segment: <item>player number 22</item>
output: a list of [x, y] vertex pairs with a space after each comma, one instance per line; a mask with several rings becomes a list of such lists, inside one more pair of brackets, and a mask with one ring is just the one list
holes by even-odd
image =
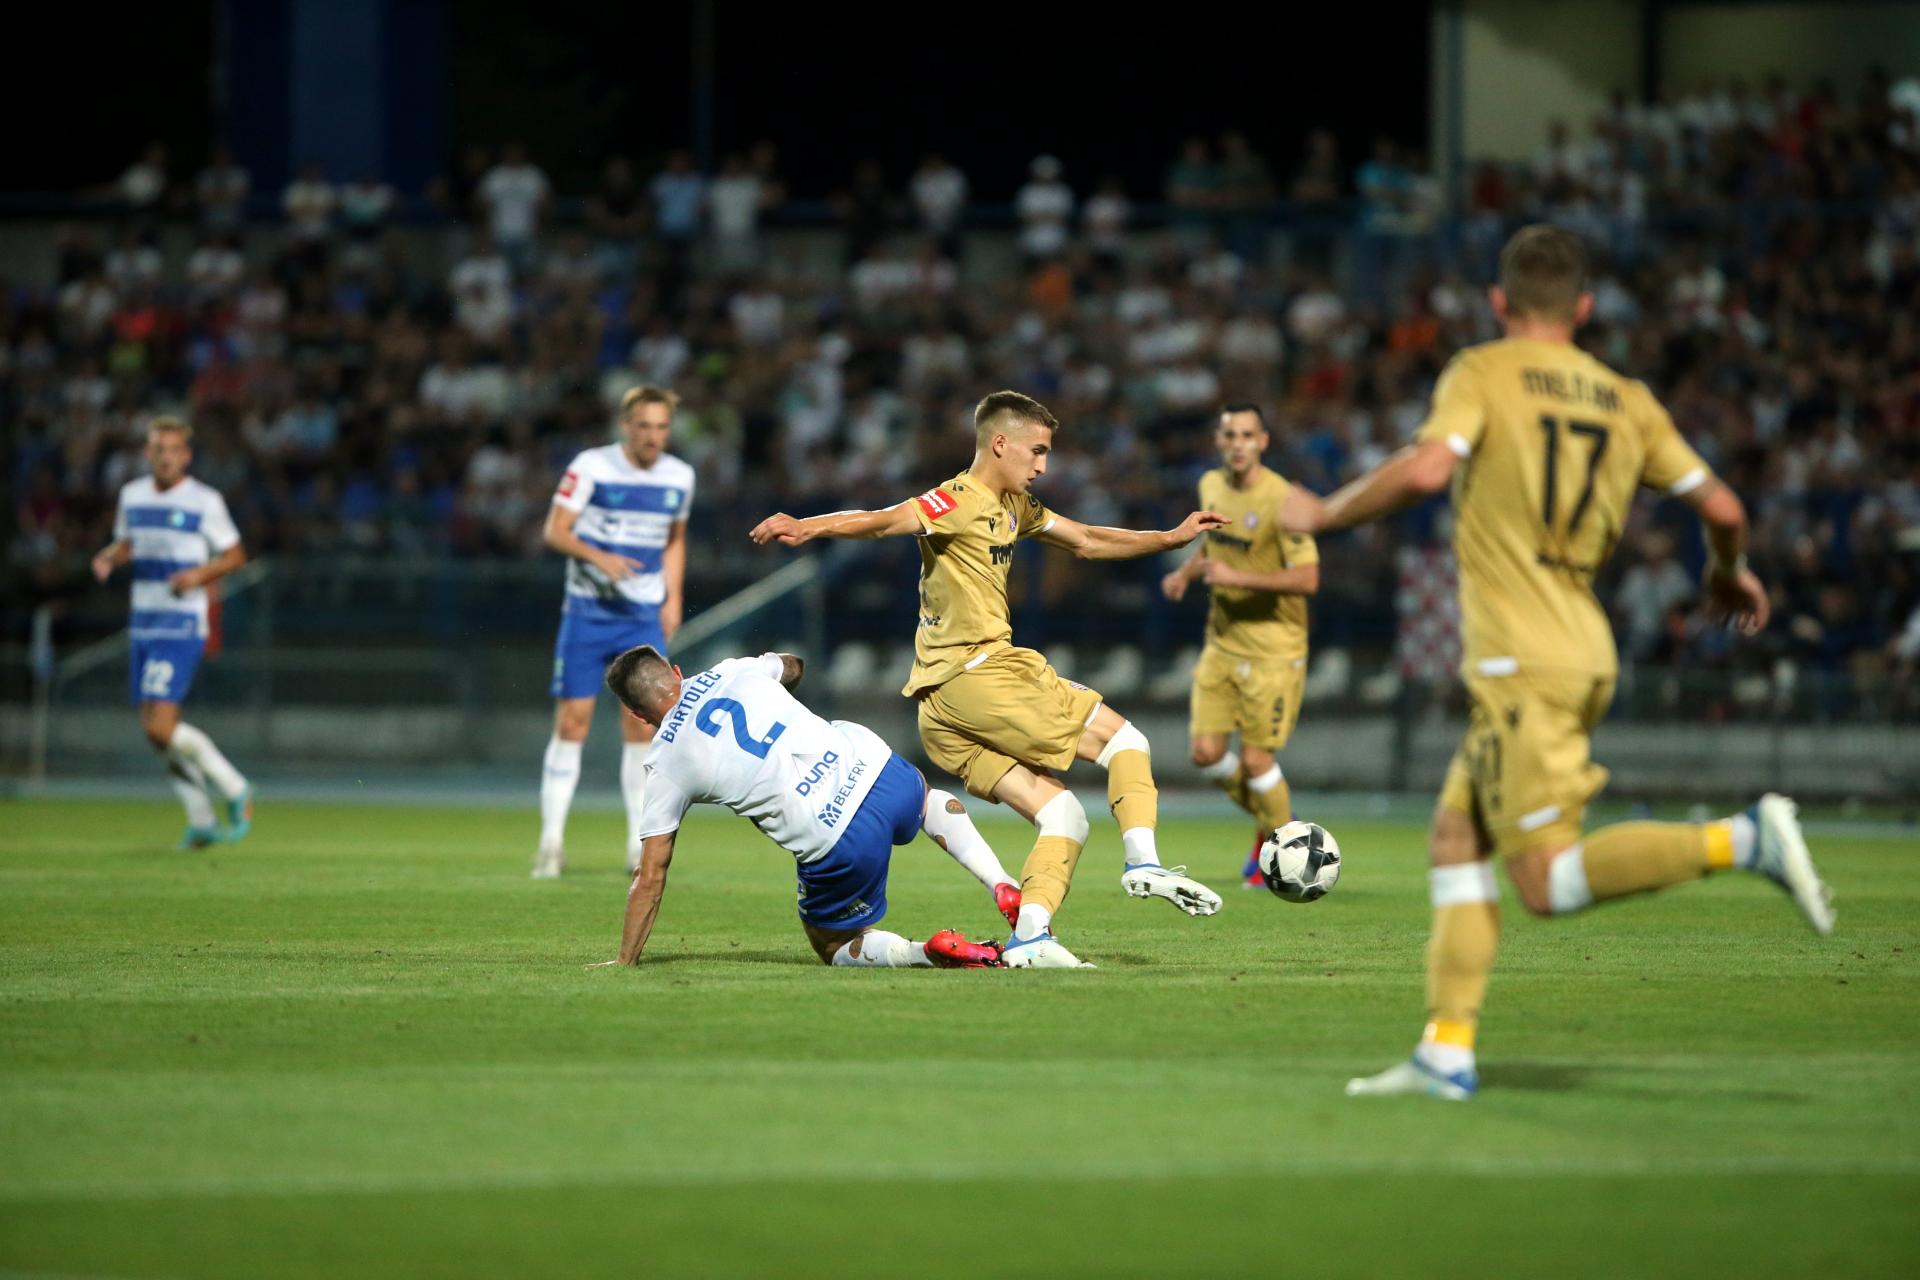
[[[1572, 537], [1590, 503], [1598, 466], [1608, 446], [1611, 433], [1605, 425], [1581, 421], [1567, 421], [1566, 426], [1570, 433], [1590, 440], [1585, 483], [1570, 513], [1565, 530], [1566, 537]], [[1546, 438], [1543, 495], [1543, 520], [1549, 532], [1553, 531], [1557, 515], [1557, 480], [1560, 421], [1551, 415], [1541, 415], [1540, 424]]]
[[723, 713], [729, 721], [734, 740], [741, 749], [758, 758], [764, 759], [786, 728], [785, 723], [775, 722], [764, 738], [753, 738], [743, 705], [733, 699], [717, 698], [705, 704], [695, 718], [696, 727], [707, 736], [718, 738], [720, 734], [719, 718]]

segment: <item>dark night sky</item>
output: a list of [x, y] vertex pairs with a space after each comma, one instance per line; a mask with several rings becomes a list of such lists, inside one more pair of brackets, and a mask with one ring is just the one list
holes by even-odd
[[[1075, 186], [1116, 171], [1139, 197], [1152, 197], [1181, 137], [1239, 126], [1285, 172], [1309, 126], [1333, 126], [1351, 161], [1377, 132], [1423, 147], [1428, 113], [1426, 5], [1315, 7], [1311, 22], [1278, 7], [1262, 18], [1246, 17], [1248, 6], [1200, 0], [1121, 19], [1121, 7], [1025, 4], [757, 6], [724, 1], [717, 6], [717, 142], [725, 150], [768, 136], [780, 145], [783, 171], [798, 196], [824, 196], [865, 155], [881, 159], [896, 182], [932, 147], [945, 151], [967, 170], [980, 198], [1007, 199], [1034, 153], [1049, 149], [1066, 159]], [[565, 188], [579, 189], [611, 149], [648, 161], [691, 136], [690, 5], [553, 0], [526, 6], [447, 0], [448, 149], [522, 136]], [[214, 2], [124, 8], [101, 40], [98, 15], [85, 6], [35, 6], [23, 35], [36, 52], [31, 73], [0, 80], [0, 112], [14, 125], [0, 185], [13, 190], [68, 189], [116, 176], [148, 137], [165, 137], [182, 166], [196, 165], [216, 119], [209, 97]]]

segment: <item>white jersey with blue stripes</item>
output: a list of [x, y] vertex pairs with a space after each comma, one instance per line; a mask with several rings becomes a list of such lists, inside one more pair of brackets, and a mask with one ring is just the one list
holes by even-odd
[[851, 721], [827, 721], [812, 712], [781, 684], [782, 658], [772, 654], [727, 660], [685, 679], [681, 697], [664, 719], [645, 758], [647, 783], [639, 833], [640, 838], [676, 831], [693, 802], [714, 802], [747, 819], [803, 865], [826, 857], [892, 757], [891, 749], [872, 730]]
[[641, 571], [616, 583], [583, 559], [568, 559], [565, 608], [570, 612], [610, 607], [613, 612], [631, 612], [634, 606], [658, 608], [667, 596], [663, 559], [673, 524], [686, 522], [694, 498], [695, 474], [689, 463], [664, 452], [650, 467], [634, 466], [619, 443], [580, 452], [569, 466], [555, 494], [554, 503], [578, 514], [573, 532], [590, 546], [629, 558], [642, 566]]
[[133, 582], [130, 630], [135, 638], [200, 639], [208, 635], [208, 591], [204, 586], [176, 596], [168, 581], [177, 572], [198, 567], [241, 542], [222, 495], [189, 475], [163, 491], [149, 474], [126, 483], [119, 492], [114, 523], [114, 537], [130, 545]]

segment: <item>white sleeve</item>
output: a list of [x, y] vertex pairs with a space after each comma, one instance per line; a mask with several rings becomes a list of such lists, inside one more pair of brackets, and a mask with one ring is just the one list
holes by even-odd
[[240, 543], [240, 536], [222, 495], [214, 491], [211, 495], [211, 501], [204, 514], [201, 529], [212, 551], [217, 555], [225, 552]]
[[784, 673], [784, 660], [780, 654], [773, 652], [767, 652], [759, 656], [757, 660], [760, 672], [778, 683]]
[[686, 484], [685, 497], [675, 517], [675, 523], [684, 524], [688, 521], [695, 494], [696, 474], [689, 468]]
[[637, 836], [641, 839], [677, 831], [692, 800], [665, 769], [656, 767], [656, 762], [648, 761], [646, 765], [646, 792]]
[[123, 485], [118, 495], [113, 523], [113, 539], [117, 542], [126, 540], [129, 533], [126, 512], [126, 490]]
[[577, 514], [585, 509], [594, 490], [594, 480], [585, 464], [587, 455], [581, 453], [570, 463], [557, 488], [553, 500], [555, 504]]

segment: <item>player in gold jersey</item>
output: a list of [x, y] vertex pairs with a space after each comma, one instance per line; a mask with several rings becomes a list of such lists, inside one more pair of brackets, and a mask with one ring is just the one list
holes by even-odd
[[1832, 929], [1830, 894], [1813, 867], [1791, 800], [1770, 793], [1741, 815], [1705, 824], [1630, 822], [1582, 834], [1584, 810], [1608, 776], [1589, 756], [1589, 734], [1610, 705], [1618, 665], [1611, 632], [1591, 582], [1618, 539], [1639, 485], [1683, 499], [1702, 520], [1710, 555], [1701, 592], [1711, 615], [1750, 635], [1767, 622], [1768, 595], [1745, 561], [1746, 517], [1738, 497], [1709, 471], [1644, 384], [1620, 376], [1573, 345], [1573, 333], [1591, 312], [1581, 241], [1564, 230], [1542, 225], [1521, 229], [1505, 247], [1491, 301], [1507, 337], [1460, 353], [1443, 373], [1416, 442], [1324, 501], [1296, 488], [1282, 510], [1286, 527], [1310, 534], [1375, 519], [1452, 485], [1470, 723], [1436, 805], [1430, 835], [1433, 930], [1428, 947], [1427, 1026], [1411, 1060], [1347, 1086], [1351, 1095], [1418, 1093], [1461, 1101], [1478, 1088], [1473, 1041], [1499, 934], [1492, 855], [1499, 854], [1528, 911], [1553, 916], [1737, 867], [1760, 874], [1784, 888], [1816, 933]]
[[[1277, 517], [1290, 483], [1260, 462], [1270, 440], [1261, 410], [1252, 402], [1225, 405], [1214, 434], [1224, 465], [1205, 474], [1199, 484], [1200, 507], [1221, 512], [1228, 523], [1210, 532], [1198, 552], [1162, 580], [1163, 595], [1178, 602], [1194, 582], [1203, 581], [1212, 589], [1204, 650], [1194, 673], [1190, 717], [1191, 761], [1256, 820], [1255, 842], [1241, 876], [1254, 886], [1261, 884], [1256, 855], [1264, 835], [1292, 819], [1291, 793], [1276, 755], [1287, 743], [1299, 713], [1308, 655], [1307, 599], [1319, 589], [1319, 557], [1313, 538], [1281, 530]], [[1241, 740], [1238, 755], [1229, 753], [1229, 740], [1237, 732]]]
[[1081, 962], [1052, 936], [1050, 925], [1066, 894], [1090, 828], [1083, 807], [1055, 776], [1080, 759], [1107, 769], [1109, 800], [1121, 832], [1126, 865], [1121, 884], [1131, 897], [1163, 897], [1191, 915], [1213, 915], [1221, 899], [1178, 868], [1162, 867], [1156, 847], [1157, 800], [1146, 737], [1090, 688], [1062, 679], [1038, 652], [1012, 646], [1006, 587], [1015, 541], [1030, 537], [1088, 559], [1134, 559], [1182, 547], [1224, 522], [1218, 514], [1196, 511], [1174, 530], [1148, 532], [1088, 526], [1053, 513], [1027, 490], [1045, 472], [1057, 421], [1046, 407], [1019, 392], [1001, 391], [986, 396], [975, 409], [976, 453], [970, 467], [937, 488], [883, 510], [843, 512], [803, 519], [776, 513], [751, 530], [754, 542], [796, 546], [812, 539], [918, 535], [922, 564], [915, 664], [902, 694], [916, 700], [922, 743], [932, 761], [963, 780], [971, 794], [1008, 805], [1038, 827], [1039, 835], [1023, 869], [1018, 917], [1004, 957], [1008, 967], [1078, 967]]

